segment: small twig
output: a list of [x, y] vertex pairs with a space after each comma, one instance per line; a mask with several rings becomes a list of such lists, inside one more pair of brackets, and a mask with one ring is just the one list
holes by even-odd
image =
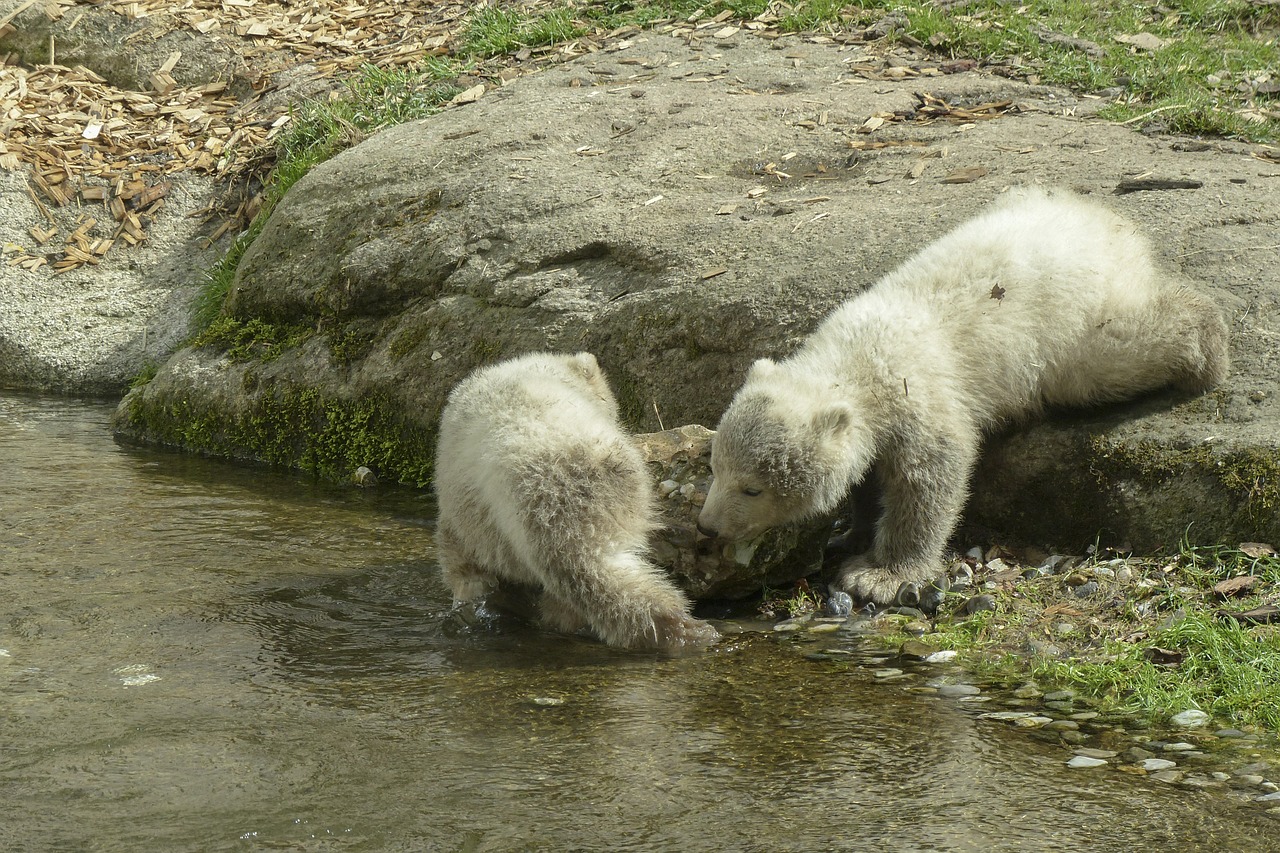
[[661, 431], [665, 431], [665, 426], [664, 426], [655, 398], [652, 402], [653, 409], [657, 418], [659, 425]]
[[1177, 256], [1180, 258], [1185, 258], [1203, 253], [1228, 251], [1232, 252], [1247, 251], [1263, 251], [1280, 249], [1280, 244], [1275, 245], [1263, 245], [1242, 247], [1220, 247], [1200, 249], [1182, 253]]
[[1134, 117], [1119, 123], [1122, 125], [1128, 125], [1139, 121], [1161, 112], [1173, 109], [1185, 108], [1189, 106], [1188, 104], [1178, 104], [1174, 105], [1169, 105], [1151, 110], [1146, 113]]

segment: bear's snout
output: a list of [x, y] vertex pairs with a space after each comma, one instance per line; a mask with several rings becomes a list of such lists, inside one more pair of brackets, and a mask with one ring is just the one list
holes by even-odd
[[696, 524], [696, 528], [699, 533], [709, 538], [718, 538], [719, 534], [716, 530], [707, 527], [702, 524], [700, 520]]

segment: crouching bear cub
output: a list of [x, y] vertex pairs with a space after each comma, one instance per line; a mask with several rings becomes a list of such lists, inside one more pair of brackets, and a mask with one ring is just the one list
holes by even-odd
[[452, 390], [442, 416], [436, 459], [438, 506], [437, 555], [456, 604], [480, 601], [504, 582], [540, 589], [538, 607], [544, 627], [569, 633], [586, 628], [612, 646], [674, 648], [712, 643], [719, 636], [709, 624], [691, 617], [687, 598], [645, 556], [648, 535], [657, 525], [653, 489], [639, 450], [619, 426], [617, 405], [596, 359], [589, 352], [572, 355], [532, 354], [477, 370]]
[[768, 527], [832, 511], [875, 461], [883, 497], [872, 550], [843, 565], [835, 586], [864, 601], [892, 602], [902, 583], [927, 581], [940, 574], [942, 551], [959, 517], [984, 430], [1002, 421], [1028, 417], [1047, 405], [1079, 405], [1119, 399], [1170, 384], [1195, 392], [1218, 384], [1228, 371], [1227, 327], [1215, 304], [1190, 288], [1165, 281], [1155, 269], [1147, 243], [1127, 221], [1070, 193], [1024, 190], [946, 235], [833, 312], [793, 356], [779, 362], [756, 361], [719, 424], [712, 448], [713, 483], [698, 522], [703, 534], [749, 540]]

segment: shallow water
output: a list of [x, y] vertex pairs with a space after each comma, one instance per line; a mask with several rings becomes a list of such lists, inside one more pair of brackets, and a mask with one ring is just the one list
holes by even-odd
[[676, 659], [609, 650], [594, 643], [515, 628], [475, 633], [448, 619], [448, 598], [432, 560], [431, 502], [422, 494], [326, 487], [298, 477], [114, 445], [108, 432], [108, 405], [0, 394], [0, 850], [560, 850], [1165, 851], [1274, 849], [1274, 820], [1218, 794], [1188, 791], [1106, 770], [1067, 770], [1064, 752], [977, 717], [974, 709], [874, 681], [868, 667], [813, 662], [793, 643], [748, 631], [705, 655]]

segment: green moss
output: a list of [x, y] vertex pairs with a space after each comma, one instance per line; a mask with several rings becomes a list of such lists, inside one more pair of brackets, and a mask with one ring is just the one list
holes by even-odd
[[381, 479], [423, 488], [430, 483], [435, 440], [434, 431], [398, 415], [396, 402], [378, 394], [350, 400], [327, 397], [312, 388], [280, 384], [251, 396], [247, 411], [232, 413], [214, 406], [204, 406], [187, 397], [169, 398], [133, 394], [127, 404], [130, 431], [146, 440], [203, 454], [253, 461], [310, 472], [323, 479], [345, 480], [361, 465], [371, 468]]
[[331, 334], [328, 339], [331, 354], [335, 362], [345, 366], [353, 363], [365, 357], [371, 349], [376, 336], [370, 331], [349, 327], [341, 331]]
[[1195, 473], [1211, 477], [1236, 501], [1248, 518], [1254, 521], [1271, 519], [1280, 503], [1280, 450], [1272, 453], [1256, 449], [1218, 452], [1207, 444], [1179, 450], [1154, 442], [1119, 443], [1096, 435], [1091, 441], [1093, 456], [1092, 468], [1100, 483], [1105, 486], [1115, 479], [1136, 479], [1142, 482], [1158, 482], [1174, 476]]
[[425, 322], [420, 322], [398, 332], [392, 340], [388, 350], [392, 361], [399, 361], [422, 344], [431, 330], [432, 326]]
[[274, 360], [287, 350], [298, 347], [314, 334], [314, 329], [302, 326], [273, 324], [257, 319], [243, 321], [222, 315], [191, 342], [191, 346], [199, 348], [213, 348], [223, 351], [233, 360], [266, 362]]

